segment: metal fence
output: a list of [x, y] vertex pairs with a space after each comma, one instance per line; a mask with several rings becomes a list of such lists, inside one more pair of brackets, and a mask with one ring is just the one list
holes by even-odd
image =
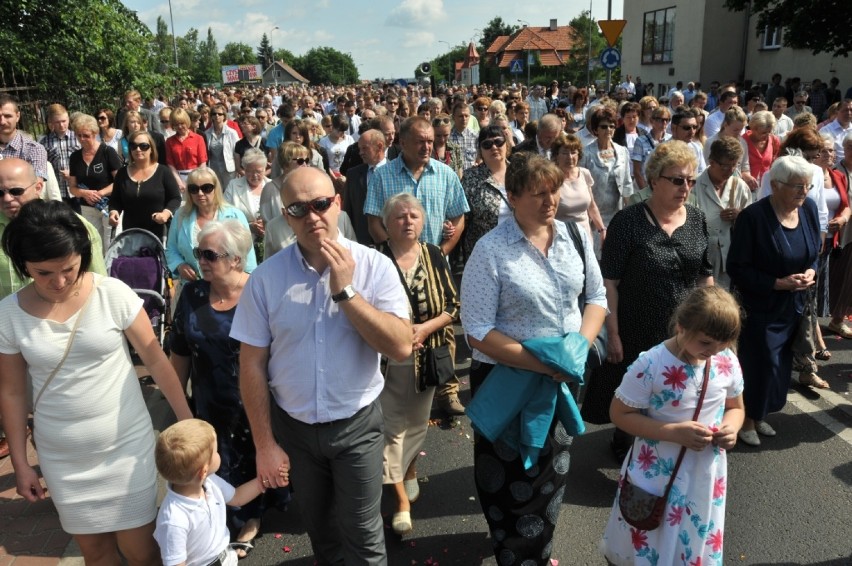
[[[80, 112], [94, 115], [102, 106], [90, 90], [85, 87], [74, 87], [54, 85], [41, 87], [32, 86], [10, 85], [0, 83], [0, 94], [7, 94], [17, 99], [21, 117], [17, 128], [29, 132], [35, 139], [48, 132], [46, 116], [46, 108], [51, 104], [58, 103], [64, 105], [69, 113]], [[107, 106], [116, 111], [119, 106], [120, 97], [116, 96]]]

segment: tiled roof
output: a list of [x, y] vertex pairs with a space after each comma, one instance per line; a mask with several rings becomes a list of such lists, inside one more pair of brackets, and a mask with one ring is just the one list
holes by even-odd
[[511, 36], [500, 36], [487, 48], [486, 53], [489, 59], [499, 61], [499, 67], [507, 69], [515, 59], [526, 59], [526, 54], [528, 50], [539, 52], [539, 59], [542, 66], [556, 66], [562, 64], [567, 58], [572, 45], [571, 34], [572, 30], [571, 26], [558, 26], [552, 31], [549, 26], [525, 26]]

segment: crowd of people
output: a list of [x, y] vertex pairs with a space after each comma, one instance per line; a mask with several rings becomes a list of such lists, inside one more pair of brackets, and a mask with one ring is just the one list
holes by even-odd
[[[695, 82], [662, 92], [629, 77], [607, 94], [601, 86], [543, 85], [450, 87], [433, 94], [422, 86], [291, 86], [185, 90], [169, 101], [126, 91], [121, 109], [102, 108], [92, 115], [53, 104], [44, 109], [49, 133], [37, 141], [20, 128], [17, 100], [0, 94], [0, 409], [3, 429], [0, 456], [11, 454], [19, 494], [33, 502], [51, 492], [64, 529], [75, 537], [88, 564], [133, 564], [232, 564], [251, 553], [266, 510], [295, 498], [318, 564], [387, 564], [381, 511], [383, 483], [393, 498], [392, 533], [410, 534], [418, 494], [417, 461], [433, 407], [451, 417], [468, 414], [476, 431], [473, 475], [499, 565], [549, 564], [569, 466], [571, 440], [589, 424], [615, 424], [611, 448], [622, 473], [601, 548], [612, 564], [633, 564], [637, 557], [683, 556], [722, 563], [727, 451], [739, 442], [755, 447], [778, 433], [768, 421], [783, 408], [794, 370], [802, 386], [827, 388], [816, 361], [831, 358], [815, 317], [830, 316], [828, 331], [852, 340], [852, 234], [847, 233], [852, 162], [852, 92], [842, 99], [836, 80], [806, 88], [777, 74], [765, 90], [713, 83], [705, 94]], [[104, 256], [117, 232], [135, 228], [148, 231], [164, 244], [166, 268], [174, 280], [174, 315], [168, 344], [159, 343], [139, 299], [125, 283], [107, 276]], [[667, 498], [666, 523], [655, 529], [635, 529], [618, 504], [628, 483]], [[180, 421], [156, 438], [133, 370], [131, 349], [138, 354]], [[463, 406], [453, 363], [459, 339], [471, 346], [471, 404]], [[587, 365], [589, 348], [605, 330], [604, 363]], [[28, 436], [37, 447], [43, 480], [26, 459]], [[156, 511], [156, 470], [168, 481], [167, 497]], [[658, 462], [674, 460], [680, 450], [683, 477]], [[686, 537], [676, 528], [684, 511], [692, 516]]]

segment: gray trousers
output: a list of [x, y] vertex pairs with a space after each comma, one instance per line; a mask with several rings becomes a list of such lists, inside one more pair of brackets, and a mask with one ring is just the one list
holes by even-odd
[[318, 566], [353, 566], [358, 565], [385, 566], [387, 562], [383, 523], [380, 511], [381, 504], [384, 438], [383, 417], [377, 400], [348, 418], [326, 424], [306, 424], [291, 417], [273, 402], [272, 428], [276, 438], [290, 458], [290, 475], [301, 518], [308, 533]]

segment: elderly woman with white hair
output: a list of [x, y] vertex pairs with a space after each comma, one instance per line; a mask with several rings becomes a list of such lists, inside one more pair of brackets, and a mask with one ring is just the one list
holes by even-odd
[[749, 122], [749, 130], [742, 137], [746, 144], [748, 160], [750, 165], [749, 171], [752, 182], [744, 175], [744, 179], [753, 191], [758, 187], [761, 180], [779, 154], [781, 142], [779, 138], [772, 133], [775, 127], [776, 119], [772, 112], [766, 111], [758, 111], [751, 115]]
[[224, 197], [227, 202], [242, 211], [249, 223], [253, 238], [256, 257], [263, 258], [263, 242], [265, 231], [265, 223], [260, 213], [261, 195], [264, 187], [270, 180], [265, 174], [267, 166], [267, 157], [261, 149], [249, 148], [244, 152], [241, 162], [244, 175], [232, 180], [225, 190]]
[[[727, 268], [733, 287], [739, 295], [746, 317], [739, 341], [738, 353], [745, 380], [744, 398], [747, 416], [739, 435], [741, 441], [752, 446], [760, 446], [760, 435], [772, 437], [777, 433], [764, 419], [770, 413], [779, 411], [785, 406], [793, 363], [792, 345], [807, 298], [806, 290], [815, 284], [817, 259], [822, 244], [817, 206], [807, 195], [812, 185], [812, 165], [800, 156], [785, 156], [776, 160], [768, 174], [772, 193], [743, 210], [736, 220], [727, 261]], [[799, 380], [802, 384], [823, 387], [825, 383], [815, 374], [800, 374]]]
[[434, 245], [420, 242], [420, 236], [424, 227], [426, 212], [419, 200], [410, 193], [400, 193], [389, 199], [383, 207], [382, 216], [389, 238], [377, 248], [394, 262], [409, 299], [412, 314], [413, 354], [403, 362], [388, 361], [385, 373], [385, 386], [380, 397], [385, 423], [385, 441], [383, 483], [393, 485], [397, 500], [397, 510], [392, 517], [392, 528], [396, 534], [402, 535], [412, 531], [411, 504], [420, 496], [416, 473], [416, 459], [426, 435], [435, 387], [425, 385], [423, 371], [426, 350], [450, 344], [454, 339], [453, 323], [459, 316], [459, 299], [452, 275], [440, 249]]
[[[232, 485], [239, 485], [256, 478], [255, 448], [246, 414], [241, 401], [239, 386], [239, 343], [229, 337], [232, 322], [241, 294], [249, 276], [246, 272], [247, 259], [252, 250], [252, 234], [243, 223], [235, 219], [207, 222], [198, 235], [198, 245], [192, 250], [200, 267], [201, 279], [186, 284], [177, 303], [171, 337], [171, 362], [184, 388], [191, 379], [196, 416], [210, 423], [215, 428], [221, 464], [217, 473]], [[231, 529], [240, 531], [234, 545], [239, 557], [245, 556], [251, 549], [251, 542], [259, 531], [261, 517], [266, 506], [289, 499], [288, 489], [268, 490], [263, 496], [238, 509], [228, 507], [227, 514]]]

